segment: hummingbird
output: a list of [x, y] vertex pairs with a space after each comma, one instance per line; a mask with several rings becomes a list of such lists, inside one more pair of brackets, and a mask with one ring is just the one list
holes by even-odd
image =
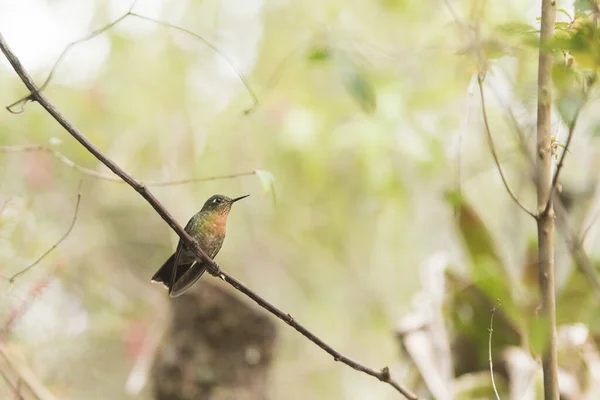
[[[233, 199], [219, 194], [210, 197], [204, 204], [201, 210], [192, 217], [185, 227], [185, 231], [196, 240], [207, 256], [213, 259], [222, 247], [226, 233], [226, 225], [228, 216], [232, 206], [236, 202], [249, 196], [245, 195]], [[178, 297], [193, 285], [202, 275], [208, 267], [207, 263], [200, 262], [194, 253], [185, 246], [180, 239], [176, 250], [153, 276], [152, 281], [161, 282], [168, 288], [170, 297]]]

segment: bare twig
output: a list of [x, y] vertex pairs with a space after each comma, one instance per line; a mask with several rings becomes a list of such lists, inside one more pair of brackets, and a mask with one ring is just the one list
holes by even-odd
[[500, 400], [500, 396], [499, 396], [495, 382], [493, 369], [492, 352], [492, 345], [493, 323], [494, 317], [497, 310], [500, 305], [499, 299], [497, 298], [496, 303], [492, 309], [491, 314], [489, 332], [488, 346], [489, 362], [489, 366], [492, 385], [495, 395], [497, 400]]
[[72, 230], [74, 226], [77, 219], [80, 204], [81, 196], [80, 187], [81, 189], [81, 183], [80, 181], [78, 192], [76, 204], [75, 209], [71, 223], [68, 229], [62, 237], [51, 247], [45, 252], [41, 256], [28, 266], [15, 274], [9, 278], [9, 282], [13, 283], [16, 278], [21, 275], [25, 273], [34, 267], [56, 248], [68, 237]]
[[541, 7], [541, 26], [539, 43], [537, 121], [536, 176], [537, 182], [537, 207], [539, 214], [537, 221], [538, 241], [539, 274], [538, 278], [542, 300], [541, 315], [544, 321], [547, 334], [547, 346], [542, 357], [544, 389], [544, 400], [559, 400], [557, 340], [556, 327], [556, 314], [554, 248], [553, 238], [554, 228], [552, 161], [551, 139], [552, 73], [553, 54], [546, 48], [547, 44], [553, 37], [556, 14], [556, 0], [542, 0]]
[[391, 378], [387, 367], [383, 368], [378, 372], [352, 360], [342, 355], [297, 322], [288, 314], [283, 312], [225, 272], [221, 270], [218, 264], [208, 257], [195, 240], [187, 234], [183, 228], [154, 196], [145, 185], [135, 179], [102, 153], [92, 142], [57, 110], [37, 87], [0, 33], [0, 48], [18, 75], [31, 93], [32, 99], [36, 101], [68, 132], [92, 154], [112, 171], [126, 182], [146, 200], [169, 226], [177, 233], [187, 248], [194, 252], [199, 261], [208, 265], [209, 274], [220, 277], [226, 282], [249, 297], [262, 307], [291, 326], [311, 341], [334, 357], [334, 360], [339, 361], [354, 369], [365, 373], [389, 384], [408, 399], [413, 400], [418, 398], [415, 394]]
[[576, 110], [569, 124], [569, 129], [567, 139], [562, 153], [556, 168], [552, 181], [551, 192], [545, 207], [544, 206], [543, 214], [548, 213], [549, 211], [558, 182], [559, 176], [564, 164], [564, 160], [568, 152], [577, 122], [582, 109], [585, 104], [585, 98], [584, 101]]
[[[586, 235], [597, 216], [595, 216], [587, 227], [579, 235], [569, 222], [568, 214], [558, 196], [554, 195], [553, 200], [554, 211], [557, 217], [558, 228], [562, 231], [565, 236], [570, 252], [577, 266], [586, 278], [594, 291], [596, 297], [600, 302], [600, 278], [583, 247], [583, 243]], [[509, 106], [505, 104], [505, 108], [517, 134], [517, 136], [523, 154], [526, 158], [531, 168], [531, 174], [533, 182], [537, 184], [538, 180], [536, 176], [535, 164], [535, 160], [527, 145], [527, 139], [524, 132]], [[499, 95], [492, 86], [492, 90], [499, 101], [500, 99]]]
[[484, 79], [482, 75], [479, 75], [478, 80], [482, 109], [483, 118], [488, 144], [496, 165], [501, 178], [506, 190], [515, 203], [524, 211], [535, 219], [537, 219], [537, 216], [526, 208], [519, 200], [511, 189], [505, 177], [498, 158], [493, 141], [492, 137], [486, 109], [484, 92], [483, 85], [483, 81]]
[[[68, 44], [58, 57], [46, 79], [39, 88], [39, 91], [44, 91], [52, 79], [56, 71], [73, 46], [89, 40], [103, 33], [116, 25], [128, 17], [135, 17], [183, 32], [200, 40], [208, 47], [217, 53], [231, 68], [242, 82], [252, 100], [253, 104], [250, 108], [245, 110], [244, 113], [248, 114], [254, 110], [259, 104], [258, 98], [245, 76], [235, 66], [232, 60], [215, 45], [200, 35], [170, 23], [144, 16], [132, 11], [137, 1], [138, 0], [134, 0], [126, 13], [122, 15], [106, 25], [90, 33], [84, 37]], [[8, 111], [14, 114], [18, 114], [22, 113], [27, 102], [35, 100], [35, 97], [30, 94], [5, 107]], [[13, 110], [17, 105], [21, 105], [18, 110]]]
[[170, 28], [180, 31], [196, 38], [203, 42], [208, 47], [215, 51], [230, 67], [234, 71], [245, 87], [253, 102], [253, 106], [243, 112], [245, 115], [250, 114], [259, 104], [258, 98], [246, 78], [235, 66], [233, 62], [229, 57], [219, 50], [217, 46], [201, 36], [188, 30], [168, 22], [140, 15], [136, 13], [130, 12], [129, 15]]
[[[48, 153], [66, 165], [83, 174], [102, 180], [120, 183], [126, 183], [120, 177], [102, 173], [93, 170], [79, 165], [74, 162], [58, 151], [50, 147], [41, 145], [19, 145], [17, 146], [0, 146], [0, 152], [35, 152], [35, 151]], [[149, 187], [162, 187], [217, 180], [230, 179], [245, 176], [256, 175], [256, 170], [231, 174], [197, 178], [191, 178], [175, 180], [153, 180], [141, 181], [141, 183]]]

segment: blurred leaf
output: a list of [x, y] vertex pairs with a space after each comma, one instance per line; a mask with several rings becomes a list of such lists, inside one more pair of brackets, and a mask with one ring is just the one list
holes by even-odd
[[446, 199], [455, 207], [457, 216], [457, 223], [459, 231], [473, 263], [476, 264], [482, 261], [490, 259], [494, 261], [500, 262], [500, 257], [497, 255], [493, 240], [486, 226], [475, 211], [458, 191], [448, 191], [445, 195]]
[[482, 46], [488, 59], [497, 59], [502, 57], [506, 55], [506, 52], [501, 42], [497, 40], [487, 40], [482, 43]]
[[276, 203], [276, 195], [274, 183], [275, 181], [273, 174], [268, 171], [264, 170], [257, 169], [255, 172], [260, 182], [264, 192], [268, 192], [271, 194], [274, 206]]
[[574, 5], [576, 12], [588, 12], [593, 10], [593, 5], [592, 0], [575, 0]]
[[573, 87], [577, 80], [577, 74], [574, 69], [568, 66], [563, 63], [555, 63], [552, 68], [552, 76], [553, 82], [556, 88], [561, 91], [567, 90]]
[[585, 97], [584, 93], [580, 90], [576, 91], [570, 91], [566, 93], [559, 93], [556, 104], [559, 113], [564, 122], [569, 126], [579, 111], [583, 106], [585, 101]]
[[461, 237], [471, 259], [471, 264], [469, 268], [469, 278], [486, 297], [491, 306], [499, 299], [502, 305], [502, 310], [516, 331], [524, 322], [523, 312], [513, 299], [511, 289], [512, 285], [511, 278], [507, 272], [497, 252], [494, 241], [489, 231], [477, 213], [467, 202], [461, 194], [456, 191], [448, 191], [445, 198], [454, 205], [456, 212], [456, 223]]
[[535, 28], [529, 24], [518, 22], [511, 22], [507, 23], [501, 24], [495, 27], [499, 33], [513, 35], [519, 35], [537, 32]]
[[[579, 268], [573, 267], [571, 274], [566, 284], [563, 288], [557, 295], [557, 304], [561, 304], [557, 309], [557, 324], [570, 324], [578, 322], [582, 322], [590, 325], [598, 313], [598, 305], [594, 295], [593, 290], [586, 277], [581, 273]], [[597, 261], [593, 264], [597, 265]]]
[[[453, 384], [455, 394], [453, 399], [458, 400], [489, 399], [496, 398], [490, 377], [489, 371], [485, 370], [475, 372], [466, 374], [457, 377]], [[508, 397], [508, 383], [503, 375], [499, 374], [495, 374], [495, 381], [496, 387], [502, 399]]]
[[590, 131], [592, 136], [593, 137], [595, 138], [600, 137], [600, 123], [595, 123], [597, 124], [594, 124]]
[[311, 48], [307, 56], [307, 60], [314, 62], [322, 62], [330, 59], [331, 55], [331, 52], [329, 47], [325, 46], [316, 46], [312, 48]]
[[342, 82], [349, 93], [356, 101], [365, 113], [372, 114], [376, 111], [376, 95], [375, 90], [366, 71], [349, 55], [339, 51], [336, 55], [336, 65], [341, 77]]
[[573, 19], [571, 15], [566, 10], [561, 8], [562, 9], [558, 9], [557, 11], [564, 14], [565, 15], [566, 15], [569, 20], [570, 21], [574, 20]]
[[548, 44], [551, 49], [560, 49], [569, 52], [574, 59], [577, 65], [581, 68], [596, 70], [600, 64], [600, 33], [599, 28], [589, 19], [580, 23], [570, 25], [570, 29], [561, 29], [557, 30], [553, 41]]
[[[446, 274], [447, 300], [445, 310], [451, 324], [449, 330], [456, 333], [453, 345], [453, 359], [456, 375], [477, 371], [486, 367], [489, 359], [488, 347], [489, 335], [489, 328], [492, 310], [496, 304], [496, 299], [492, 299], [478, 284], [447, 269]], [[505, 346], [519, 345], [521, 328], [517, 326], [507, 313], [503, 303], [496, 311], [493, 328], [494, 332], [493, 356], [497, 357]]]

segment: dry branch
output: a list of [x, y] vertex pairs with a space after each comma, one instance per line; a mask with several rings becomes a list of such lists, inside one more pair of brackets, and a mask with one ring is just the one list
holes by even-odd
[[294, 320], [290, 314], [285, 313], [248, 288], [236, 279], [220, 269], [219, 265], [207, 256], [195, 240], [191, 238], [188, 234], [166, 209], [147, 188], [144, 184], [138, 181], [122, 169], [113, 161], [104, 155], [88, 138], [56, 109], [36, 85], [19, 60], [14, 54], [0, 32], [0, 48], [17, 74], [31, 93], [31, 99], [37, 102], [68, 132], [83, 146], [99, 160], [140, 194], [178, 235], [187, 247], [194, 252], [198, 260], [208, 265], [209, 273], [219, 277], [232, 286], [249, 297], [262, 307], [295, 329], [308, 339], [331, 355], [335, 361], [339, 361], [356, 370], [367, 374], [389, 384], [408, 399], [415, 400], [419, 398], [407, 388], [393, 380], [390, 375], [387, 366], [378, 371], [365, 366], [339, 353], [303, 326]]

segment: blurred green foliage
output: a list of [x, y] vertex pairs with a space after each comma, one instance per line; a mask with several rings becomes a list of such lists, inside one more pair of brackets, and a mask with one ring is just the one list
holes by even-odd
[[[521, 346], [535, 355], [541, 349], [536, 287], [528, 277], [536, 276], [536, 259], [530, 255], [536, 224], [514, 206], [499, 179], [484, 138], [478, 95], [468, 85], [481, 66], [475, 49], [480, 43], [491, 72], [485, 80], [505, 95], [529, 134], [535, 122], [537, 26], [527, 4], [489, 1], [481, 12], [477, 1], [452, 2], [468, 24], [479, 24], [481, 36], [474, 42], [438, 1], [360, 1], [352, 2], [187, 2], [170, 9], [165, 4], [158, 17], [211, 39], [246, 76], [259, 97], [259, 105], [247, 114], [253, 100], [223, 57], [185, 33], [129, 17], [97, 39], [76, 46], [45, 92], [58, 108], [104, 152], [139, 180], [176, 180], [256, 171], [252, 176], [149, 188], [182, 224], [214, 193], [253, 195], [231, 214], [226, 242], [217, 259], [221, 266], [310, 328], [339, 351], [374, 367], [390, 365], [392, 376], [402, 382], [409, 375], [393, 332], [398, 319], [419, 302], [412, 297], [421, 289], [421, 267], [433, 253], [444, 252], [452, 262], [444, 307], [453, 342], [462, 353], [454, 360], [457, 376], [487, 369], [490, 310], [499, 298], [501, 306], [494, 324], [493, 356], [499, 360], [506, 345]], [[1, 317], [8, 322], [17, 310], [24, 310], [10, 326], [8, 340], [23, 352], [36, 373], [60, 399], [127, 399], [126, 382], [149, 332], [168, 323], [167, 301], [163, 288], [148, 282], [151, 275], [170, 253], [178, 239], [148, 205], [128, 186], [83, 175], [45, 152], [0, 153], [0, 273], [7, 277], [22, 269], [54, 243], [67, 229], [74, 207], [78, 182], [83, 179], [81, 208], [72, 235], [36, 268], [12, 284], [2, 280]], [[282, 326], [272, 380], [273, 399], [333, 399], [398, 398], [386, 385], [340, 365], [295, 332]], [[558, 21], [553, 49], [557, 61], [553, 73], [559, 114], [567, 124], [585, 94], [588, 107], [596, 105], [587, 88], [598, 61], [597, 28], [588, 22]], [[111, 175], [36, 104], [28, 104], [23, 114], [0, 117], [0, 146], [38, 144], [54, 148], [78, 165]], [[585, 323], [597, 339], [600, 333], [597, 302], [586, 283], [573, 266], [562, 236], [557, 236], [558, 310], [560, 324]], [[534, 204], [535, 194], [502, 101], [487, 108], [500, 156], [512, 186], [525, 204]], [[579, 131], [561, 178], [567, 187], [586, 188], [598, 179], [597, 128]], [[91, 76], [71, 82], [71, 72], [89, 68], [81, 49], [92, 48], [100, 40], [110, 49]], [[25, 92], [11, 69], [0, 68], [0, 104], [10, 104]], [[89, 32], [109, 22], [115, 6], [89, 0], [94, 12]], [[598, 257], [598, 233], [594, 225], [584, 243], [592, 258]], [[24, 25], [11, 36], [36, 35], [41, 47], [44, 33]], [[48, 71], [50, 60], [29, 69], [39, 83]], [[582, 115], [581, 126], [598, 126], [595, 114]], [[31, 289], [48, 276], [52, 283], [36, 292]], [[573, 69], [564, 60], [566, 51], [576, 60]], [[586, 12], [586, 2], [576, 1], [577, 12]], [[475, 391], [489, 399], [489, 385]], [[553, 130], [565, 132], [558, 117]], [[138, 398], [151, 398], [148, 386]]]

